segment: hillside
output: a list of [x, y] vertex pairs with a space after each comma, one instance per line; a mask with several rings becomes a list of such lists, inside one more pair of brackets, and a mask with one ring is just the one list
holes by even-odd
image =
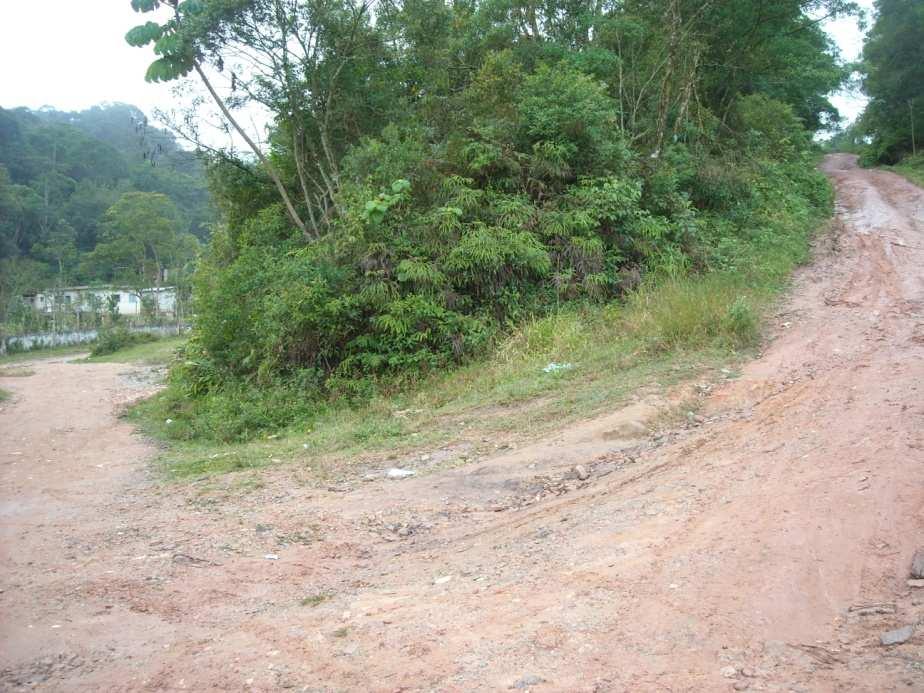
[[163, 193], [176, 210], [177, 230], [203, 241], [208, 238], [211, 213], [204, 168], [194, 152], [181, 149], [171, 134], [152, 127], [139, 109], [125, 104], [107, 104], [76, 113], [52, 110], [0, 109], [0, 307], [0, 320], [17, 294], [56, 282], [67, 283], [111, 280], [114, 270], [105, 263], [85, 261], [99, 243], [104, 214], [127, 192]]

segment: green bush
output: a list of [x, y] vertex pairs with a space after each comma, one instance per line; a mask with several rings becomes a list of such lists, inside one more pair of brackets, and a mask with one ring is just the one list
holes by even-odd
[[[478, 50], [426, 53], [402, 82], [401, 114], [375, 112], [376, 128], [358, 130], [338, 143], [336, 169], [311, 171], [309, 178], [330, 176], [329, 222], [320, 238], [307, 243], [272, 198], [254, 192], [263, 174], [248, 183], [224, 163], [215, 162], [211, 179], [228, 223], [216, 231], [195, 278], [195, 329], [184, 355], [173, 368], [168, 391], [161, 398], [171, 437], [240, 440], [309, 419], [336, 403], [364, 401], [417, 380], [520, 349], [527, 355], [563, 354], [589, 336], [568, 331], [582, 320], [561, 321], [556, 316], [573, 311], [606, 312], [626, 335], [653, 351], [709, 347], [744, 348], [757, 342], [760, 311], [768, 295], [806, 255], [808, 232], [831, 207], [830, 188], [815, 168], [809, 136], [793, 107], [749, 84], [708, 106], [703, 84], [659, 88], [661, 69], [634, 75], [622, 61], [631, 55], [656, 57], [665, 49], [645, 18], [616, 10], [599, 33], [579, 32], [564, 42], [506, 41], [492, 30], [506, 22], [499, 14], [479, 29], [460, 16], [459, 37], [488, 32]], [[288, 132], [279, 131], [271, 152], [293, 191], [312, 181], [298, 180]], [[443, 60], [462, 61], [448, 71]]]
[[156, 335], [143, 332], [136, 332], [120, 326], [101, 330], [91, 351], [91, 356], [99, 356], [108, 355], [134, 345], [155, 341], [159, 339]]

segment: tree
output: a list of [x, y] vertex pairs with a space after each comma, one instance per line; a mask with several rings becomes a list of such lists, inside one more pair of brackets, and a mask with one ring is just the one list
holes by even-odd
[[[334, 213], [339, 184], [339, 163], [348, 145], [377, 130], [380, 124], [374, 109], [385, 90], [375, 88], [375, 76], [386, 58], [380, 35], [371, 24], [369, 3], [365, 0], [211, 0], [131, 0], [135, 11], [150, 12], [165, 4], [173, 9], [173, 16], [163, 24], [150, 21], [129, 31], [125, 38], [133, 47], [152, 44], [159, 57], [150, 66], [145, 77], [149, 81], [171, 81], [195, 71], [229, 125], [243, 138], [273, 184], [290, 219], [307, 239], [317, 239], [326, 229]], [[273, 114], [276, 125], [270, 151], [264, 151], [234, 115], [233, 108], [250, 102], [260, 104]], [[208, 69], [230, 72], [230, 89], [223, 96], [208, 75]], [[286, 179], [286, 172], [292, 173], [293, 186]]]
[[864, 47], [862, 69], [864, 73], [863, 87], [870, 99], [861, 120], [864, 131], [872, 138], [867, 158], [875, 162], [895, 163], [905, 155], [919, 149], [924, 135], [924, 4], [916, 0], [876, 0], [876, 18]]
[[68, 274], [77, 261], [78, 253], [76, 244], [77, 236], [76, 232], [71, 225], [62, 219], [53, 224], [47, 231], [41, 241], [34, 246], [33, 254], [52, 263], [57, 272], [57, 283], [59, 287], [67, 284]]
[[176, 207], [167, 196], [159, 193], [130, 192], [122, 195], [116, 203], [106, 212], [101, 230], [101, 240], [85, 260], [88, 271], [104, 274], [108, 280], [126, 283], [134, 288], [140, 297], [143, 289], [151, 286], [160, 287], [167, 268], [180, 266], [189, 260], [195, 249], [194, 239], [190, 234], [182, 233], [183, 222]]
[[[73, 113], [52, 110], [0, 109], [0, 258], [26, 258], [50, 264], [49, 272], [60, 279], [92, 281], [110, 276], [107, 268], [99, 268], [99, 274], [80, 272], [92, 266], [71, 256], [62, 220], [75, 231], [78, 257], [94, 250], [104, 214], [124, 192], [135, 190], [167, 194], [180, 211], [185, 230], [206, 238], [212, 217], [204, 167], [196, 153], [180, 149], [171, 134], [147, 126], [145, 115], [131, 105], [115, 104]], [[52, 236], [65, 242], [61, 252], [53, 250]]]
[[504, 0], [132, 0], [141, 13], [167, 8], [171, 16], [131, 29], [126, 41], [155, 50], [146, 79], [165, 82], [189, 75], [200, 79], [231, 127], [246, 135], [235, 115], [237, 106], [258, 103], [272, 114], [265, 146], [249, 138], [253, 158], [213, 148], [209, 175], [221, 221], [196, 281], [196, 359], [210, 374], [199, 382], [215, 383], [219, 377], [290, 377], [347, 391], [364, 376], [440, 367], [483, 349], [498, 331], [568, 300], [594, 301], [614, 299], [647, 270], [674, 271], [717, 265], [772, 223], [753, 212], [778, 192], [778, 204], [815, 209], [828, 199], [808, 157], [812, 129], [837, 116], [826, 97], [846, 74], [820, 22], [856, 8], [849, 0], [607, 0], [603, 2]]

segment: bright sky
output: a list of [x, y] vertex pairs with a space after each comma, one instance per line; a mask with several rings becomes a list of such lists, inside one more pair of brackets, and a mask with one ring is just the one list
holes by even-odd
[[[859, 58], [862, 51], [864, 36], [855, 19], [849, 18], [829, 22], [826, 26], [826, 30], [833, 36], [839, 47], [842, 59], [846, 61], [853, 61]], [[863, 111], [867, 98], [858, 91], [845, 90], [832, 96], [831, 101], [844, 117], [852, 121]], [[867, 12], [867, 26], [872, 23], [873, 0], [857, 0], [858, 4]]]
[[134, 104], [150, 115], [155, 107], [169, 107], [172, 99], [169, 86], [148, 84], [142, 78], [154, 55], [150, 48], [132, 48], [125, 43], [124, 36], [129, 29], [147, 19], [131, 9], [130, 0], [0, 0], [0, 107], [24, 106], [35, 109], [47, 105], [66, 111], [81, 110], [105, 101]]
[[[132, 11], [129, 0], [0, 0], [0, 107], [26, 106], [35, 109], [47, 105], [64, 111], [80, 110], [105, 101], [135, 104], [150, 116], [156, 107], [167, 111], [176, 104], [169, 85], [147, 84], [142, 77], [152, 57], [151, 48], [132, 48], [124, 42], [124, 33], [147, 18]], [[840, 47], [844, 59], [851, 60], [857, 57], [862, 46], [862, 34], [853, 20], [841, 20], [829, 24], [828, 28]], [[853, 118], [863, 109], [864, 98], [857, 94], [837, 94], [833, 100], [844, 115]], [[863, 7], [871, 9], [873, 0], [858, 0]]]

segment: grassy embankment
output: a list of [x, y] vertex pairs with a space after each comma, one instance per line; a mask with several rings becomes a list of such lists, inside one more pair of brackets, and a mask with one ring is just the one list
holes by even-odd
[[[469, 444], [468, 452], [446, 464], [460, 463], [493, 451], [498, 443], [524, 441], [572, 422], [617, 407], [638, 392], [663, 392], [680, 381], [711, 376], [746, 359], [759, 344], [764, 321], [796, 265], [808, 259], [812, 233], [823, 224], [825, 214], [793, 202], [764, 210], [760, 226], [735, 251], [736, 261], [721, 272], [652, 278], [622, 301], [601, 306], [574, 307], [526, 323], [482, 361], [382, 394], [359, 407], [330, 402], [309, 418], [285, 429], [255, 434], [245, 441], [225, 443], [216, 438], [227, 421], [248, 417], [271, 419], [272, 398], [263, 393], [252, 401], [243, 392], [233, 411], [213, 412], [207, 417], [188, 414], [183, 408], [196, 406], [173, 396], [155, 397], [136, 406], [128, 415], [150, 436], [169, 443], [161, 459], [166, 478], [193, 478], [284, 463], [302, 464], [317, 479], [341, 477], [349, 465], [384, 466], [391, 460], [422, 453], [443, 445]], [[567, 366], [546, 373], [549, 363]]]
[[131, 345], [106, 354], [94, 355], [89, 356], [85, 361], [93, 363], [109, 362], [122, 363], [135, 363], [154, 366], [166, 364], [170, 362], [178, 348], [186, 342], [186, 336], [158, 339]]
[[23, 352], [18, 352], [7, 354], [0, 356], [0, 366], [8, 364], [12, 364], [41, 359], [65, 357], [88, 352], [91, 347], [86, 344], [78, 345], [54, 347]]
[[924, 154], [920, 154], [915, 157], [908, 157], [895, 166], [889, 167], [889, 169], [903, 176], [912, 182], [919, 186], [924, 187]]
[[[186, 341], [186, 337], [174, 337], [133, 345], [109, 354], [89, 357], [74, 361], [74, 364], [111, 362], [118, 363], [132, 363], [150, 366], [165, 365], [170, 362], [179, 347]], [[34, 370], [17, 364], [32, 361], [73, 356], [86, 352], [91, 345], [80, 345], [76, 346], [59, 347], [0, 356], [0, 378], [15, 377], [27, 377], [34, 374]], [[0, 388], [0, 402], [8, 400], [13, 393]]]
[[[186, 337], [171, 337], [134, 345], [121, 349], [109, 354], [87, 357], [84, 361], [93, 363], [108, 362], [131, 363], [140, 363], [146, 365], [160, 365], [168, 363], [177, 349], [186, 341]], [[79, 345], [56, 347], [25, 352], [20, 352], [0, 356], [0, 368], [7, 365], [31, 361], [72, 356], [90, 352], [93, 348], [93, 343]]]

